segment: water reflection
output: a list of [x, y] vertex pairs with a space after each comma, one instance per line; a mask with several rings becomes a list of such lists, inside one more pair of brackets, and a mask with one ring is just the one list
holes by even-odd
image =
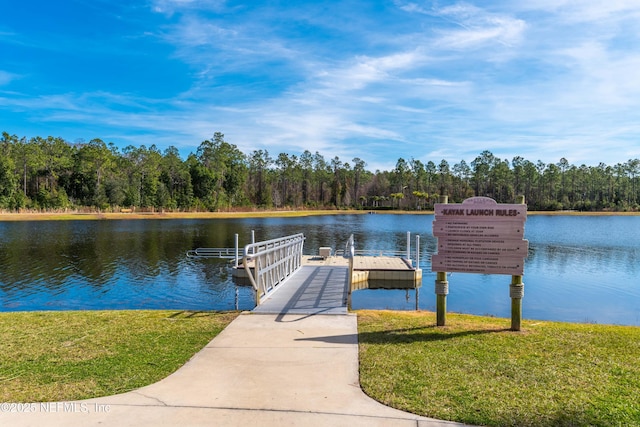
[[[386, 215], [378, 214], [223, 220], [157, 220], [21, 222], [0, 223], [0, 311], [123, 308], [159, 308], [225, 310], [234, 308], [237, 292], [240, 309], [253, 308], [253, 294], [250, 288], [236, 286], [231, 277], [229, 260], [194, 260], [185, 258], [186, 251], [198, 247], [233, 247], [236, 232], [242, 245], [250, 242], [252, 229], [259, 241], [301, 232], [306, 236], [305, 253], [315, 254], [321, 245], [340, 249], [353, 232], [358, 249], [406, 250], [406, 232], [420, 235], [423, 284], [418, 295], [420, 309], [435, 310], [434, 273], [430, 272], [430, 255], [436, 251], [436, 240], [431, 234], [432, 215]], [[640, 325], [640, 285], [637, 278], [640, 267], [640, 217], [583, 217], [529, 216], [524, 234], [530, 243], [529, 256], [525, 263], [523, 311], [525, 318]], [[509, 277], [455, 273], [449, 275], [450, 289], [447, 308], [452, 311], [510, 317]], [[353, 308], [415, 309], [416, 290], [361, 290], [353, 293]]]

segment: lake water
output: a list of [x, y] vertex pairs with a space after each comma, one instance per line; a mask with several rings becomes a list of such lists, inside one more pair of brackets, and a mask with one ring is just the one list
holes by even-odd
[[[412, 246], [418, 233], [421, 237], [421, 266], [423, 270], [423, 285], [419, 292], [420, 309], [435, 310], [434, 274], [430, 270], [430, 255], [435, 252], [436, 241], [431, 232], [432, 215], [376, 215], [315, 216], [298, 218], [260, 218], [217, 220], [144, 220], [0, 222], [0, 311], [102, 309], [162, 309], [209, 310], [252, 309], [253, 289], [234, 284], [228, 260], [188, 259], [185, 254], [187, 250], [199, 247], [234, 247], [234, 234], [238, 232], [241, 247], [250, 242], [252, 229], [259, 241], [302, 232], [306, 235], [304, 254], [316, 254], [320, 245], [341, 248], [353, 232], [358, 249], [406, 250], [406, 231], [411, 231]], [[554, 216], [537, 215], [528, 217], [524, 237], [530, 241], [529, 256], [525, 263], [523, 317], [529, 319], [640, 325], [640, 216]], [[454, 273], [449, 275], [448, 311], [510, 317], [509, 276]], [[353, 308], [415, 310], [415, 290], [360, 290], [353, 293]]]

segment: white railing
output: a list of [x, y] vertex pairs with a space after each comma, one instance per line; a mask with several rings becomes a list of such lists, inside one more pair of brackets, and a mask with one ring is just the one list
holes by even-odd
[[196, 249], [187, 251], [187, 257], [194, 258], [223, 258], [234, 259], [236, 252], [236, 248], [198, 248]]
[[[353, 251], [353, 256], [364, 256], [377, 257], [375, 256], [384, 257], [406, 257], [406, 251], [391, 250], [379, 249], [359, 249]], [[339, 249], [335, 251], [335, 256], [341, 257], [348, 258], [349, 256], [348, 252]]]
[[[235, 234], [235, 248], [199, 248], [192, 250], [187, 251], [187, 257], [192, 258], [212, 258], [231, 259], [235, 259], [235, 266], [237, 269], [239, 262], [239, 251], [238, 234]], [[252, 240], [253, 238], [253, 229], [252, 231]]]
[[244, 249], [243, 264], [246, 273], [256, 292], [256, 305], [260, 304], [264, 298], [274, 291], [287, 278], [299, 269], [302, 265], [302, 256], [304, 240], [304, 234], [298, 234], [262, 242], [258, 242], [246, 245]]
[[335, 256], [347, 258], [355, 256], [382, 257], [387, 257], [402, 258], [408, 261], [417, 268], [420, 268], [420, 235], [415, 235], [415, 251], [413, 260], [411, 257], [410, 234], [411, 233], [407, 232], [407, 246], [406, 250], [382, 249], [355, 249], [354, 236], [352, 234], [347, 241], [344, 249], [337, 249], [335, 252]]

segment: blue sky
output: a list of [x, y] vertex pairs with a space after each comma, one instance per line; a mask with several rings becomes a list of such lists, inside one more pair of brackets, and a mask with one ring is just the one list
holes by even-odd
[[5, 0], [0, 5], [0, 130], [23, 137], [56, 135], [71, 142], [99, 138], [121, 147], [155, 144], [160, 150], [175, 145], [184, 157], [217, 131], [247, 154], [261, 148], [275, 157], [282, 152], [298, 155], [306, 149], [349, 163], [355, 156], [365, 160], [368, 169], [393, 169], [398, 158], [469, 163], [485, 149], [508, 161], [518, 155], [534, 162], [557, 163], [563, 156], [573, 165], [617, 164], [640, 156], [640, 4], [637, 0], [421, 1], [363, 1], [84, 0]]

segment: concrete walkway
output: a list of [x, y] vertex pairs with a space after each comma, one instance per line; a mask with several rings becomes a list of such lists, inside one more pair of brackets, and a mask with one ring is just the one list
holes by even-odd
[[94, 426], [303, 426], [403, 426], [453, 426], [457, 424], [423, 418], [386, 407], [367, 397], [359, 388], [358, 369], [357, 321], [355, 315], [316, 315], [242, 314], [178, 371], [158, 383], [124, 394], [76, 402], [59, 402], [18, 406], [21, 413], [11, 413], [5, 404], [0, 409], [0, 425], [16, 427], [29, 426], [63, 426], [67, 427]]

